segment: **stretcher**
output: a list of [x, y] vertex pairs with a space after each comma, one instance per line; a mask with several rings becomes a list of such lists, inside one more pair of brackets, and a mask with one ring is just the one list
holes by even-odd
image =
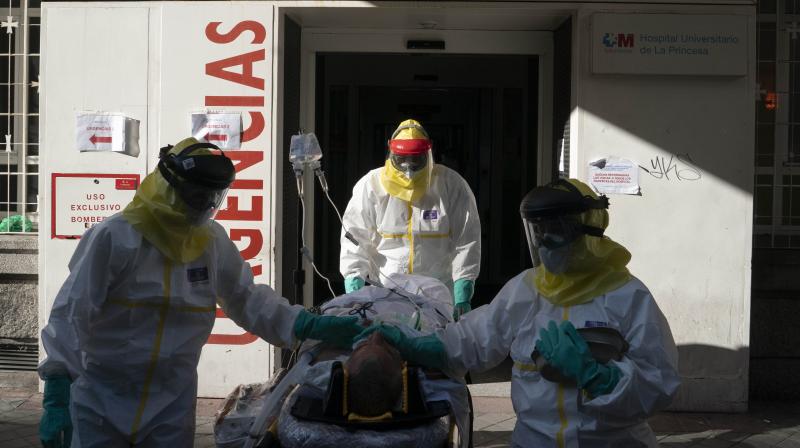
[[[317, 341], [307, 341], [298, 349], [299, 356], [290, 368], [279, 371], [265, 383], [239, 386], [227, 398], [218, 412], [214, 427], [215, 442], [219, 448], [244, 448], [357, 447], [361, 448], [438, 447], [466, 448], [471, 446], [472, 418], [471, 399], [463, 379], [451, 378], [440, 372], [410, 365], [403, 369], [403, 389], [396, 406], [391, 413], [375, 419], [359, 418], [347, 410], [348, 396], [347, 381], [343, 366], [350, 352], [322, 346]], [[430, 333], [452, 321], [452, 308], [449, 290], [437, 280], [417, 276], [393, 275], [387, 287], [368, 286], [356, 292], [337, 297], [321, 307], [321, 313], [331, 315], [358, 315], [365, 324], [383, 323], [397, 326], [412, 336]]]

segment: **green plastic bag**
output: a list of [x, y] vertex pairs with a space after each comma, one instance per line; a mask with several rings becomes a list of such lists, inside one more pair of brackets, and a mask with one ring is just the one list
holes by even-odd
[[0, 232], [32, 232], [32, 222], [26, 217], [22, 215], [13, 215], [3, 218], [0, 222]]

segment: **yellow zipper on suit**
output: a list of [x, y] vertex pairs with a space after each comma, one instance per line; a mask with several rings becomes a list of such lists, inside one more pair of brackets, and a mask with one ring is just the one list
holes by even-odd
[[408, 268], [409, 270], [409, 274], [413, 274], [414, 254], [414, 245], [413, 222], [413, 210], [411, 202], [407, 202], [408, 222], [407, 228], [410, 245], [409, 258], [409, 264]]

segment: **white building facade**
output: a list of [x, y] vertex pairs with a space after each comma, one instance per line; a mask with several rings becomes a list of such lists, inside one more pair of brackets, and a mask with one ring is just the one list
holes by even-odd
[[[648, 285], [669, 321], [680, 352], [681, 390], [672, 407], [679, 410], [744, 411], [748, 401], [753, 220], [757, 10], [754, 1], [652, 2], [444, 2], [278, 1], [270, 2], [197, 2], [47, 3], [42, 7], [39, 184], [39, 322], [44, 325], [54, 296], [67, 274], [66, 264], [83, 229], [127, 203], [137, 183], [155, 167], [159, 148], [192, 134], [192, 114], [230, 113], [240, 118], [240, 146], [227, 152], [237, 164], [237, 180], [228, 196], [226, 209], [217, 216], [254, 270], [257, 280], [273, 285], [287, 297], [310, 306], [330, 295], [306, 263], [298, 261], [298, 220], [305, 219], [305, 242], [340, 293], [338, 223], [310, 176], [305, 188], [307, 214], [301, 218], [287, 159], [289, 137], [301, 129], [319, 135], [334, 202], [343, 208], [358, 177], [384, 160], [386, 136], [402, 118], [418, 117], [433, 136], [437, 161], [459, 170], [474, 190], [480, 210], [485, 251], [475, 304], [487, 303], [504, 281], [529, 266], [518, 214], [519, 199], [532, 187], [564, 174], [587, 181], [617, 183], [611, 199], [611, 225], [606, 233], [632, 251], [631, 271]], [[221, 314], [201, 360], [201, 396], [224, 396], [239, 383], [265, 380], [279, 362], [277, 350], [241, 331]], [[89, 115], [109, 124], [107, 135], [83, 125], [78, 117]], [[97, 138], [124, 138], [125, 147], [97, 146]], [[90, 148], [80, 138], [95, 139]]]

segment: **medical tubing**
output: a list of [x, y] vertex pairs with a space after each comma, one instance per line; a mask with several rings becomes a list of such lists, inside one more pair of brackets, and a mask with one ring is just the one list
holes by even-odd
[[304, 200], [302, 195], [300, 195], [299, 198], [301, 205], [301, 241], [302, 245], [301, 250], [302, 255], [309, 261], [315, 273], [319, 276], [326, 281], [329, 291], [333, 297], [331, 298], [336, 297], [336, 295], [332, 288], [330, 281], [327, 277], [320, 273], [315, 264], [309, 250], [306, 245], [304, 236], [305, 230], [305, 205]]
[[325, 177], [324, 171], [320, 169], [316, 169], [315, 174], [326, 197], [334, 209], [341, 224], [345, 232], [345, 237], [355, 245], [359, 246], [358, 242], [355, 238], [348, 230], [344, 225], [342, 216], [336, 205], [332, 199], [329, 194], [329, 189], [327, 181]]
[[[360, 247], [360, 244], [352, 233], [345, 227], [341, 213], [330, 196], [327, 182], [324, 173], [321, 169], [316, 169], [315, 172], [316, 176], [327, 199], [334, 209], [345, 233], [345, 237], [355, 245]], [[379, 276], [384, 277], [394, 284], [397, 288], [402, 290], [401, 286], [389, 278], [389, 276], [382, 272], [369, 253], [365, 252], [369, 262], [374, 269], [378, 272]]]
[[300, 170], [295, 170], [296, 184], [298, 195], [301, 199], [302, 200], [304, 193], [302, 177], [302, 171]]
[[334, 298], [337, 295], [333, 291], [329, 278], [328, 278], [321, 273], [316, 266], [307, 247], [304, 246], [301, 251], [305, 258], [309, 260], [315, 273], [326, 281], [329, 290]]
[[[336, 205], [330, 196], [329, 191], [329, 187], [324, 172], [321, 168], [317, 167], [314, 172], [327, 199], [334, 209], [345, 233], [345, 237], [355, 245], [361, 246], [354, 235], [345, 227], [342, 216]], [[402, 286], [393, 281], [389, 276], [382, 272], [369, 253], [366, 250], [365, 253], [371, 266], [377, 271], [380, 276], [389, 280], [399, 290], [403, 290]], [[308, 254], [304, 251], [303, 255], [309, 258], [315, 271], [319, 275], [327, 281], [328, 279], [321, 274], [319, 272]], [[419, 310], [419, 306], [410, 299], [402, 294], [399, 294], [407, 299]], [[328, 285], [333, 297], [337, 296], [333, 293], [328, 280]], [[303, 248], [307, 251], [304, 241]], [[301, 197], [301, 205], [303, 202], [302, 195]]]
[[[303, 182], [303, 169], [298, 169], [296, 166], [294, 170], [296, 181], [296, 186], [301, 206], [301, 231], [300, 233], [302, 246], [300, 250], [303, 257], [309, 261], [315, 274], [325, 280], [333, 299], [336, 295], [329, 279], [321, 273], [314, 262], [313, 258], [310, 251], [307, 247], [305, 241], [305, 208]], [[324, 178], [324, 174], [317, 164], [315, 172], [329, 200], [333, 204], [328, 193], [328, 187], [327, 182]], [[341, 222], [342, 218], [334, 204], [334, 206]]]
[[[325, 177], [324, 171], [320, 168], [316, 168], [314, 172], [324, 192], [328, 193], [328, 186], [327, 181]], [[338, 209], [337, 212], [338, 214]]]

